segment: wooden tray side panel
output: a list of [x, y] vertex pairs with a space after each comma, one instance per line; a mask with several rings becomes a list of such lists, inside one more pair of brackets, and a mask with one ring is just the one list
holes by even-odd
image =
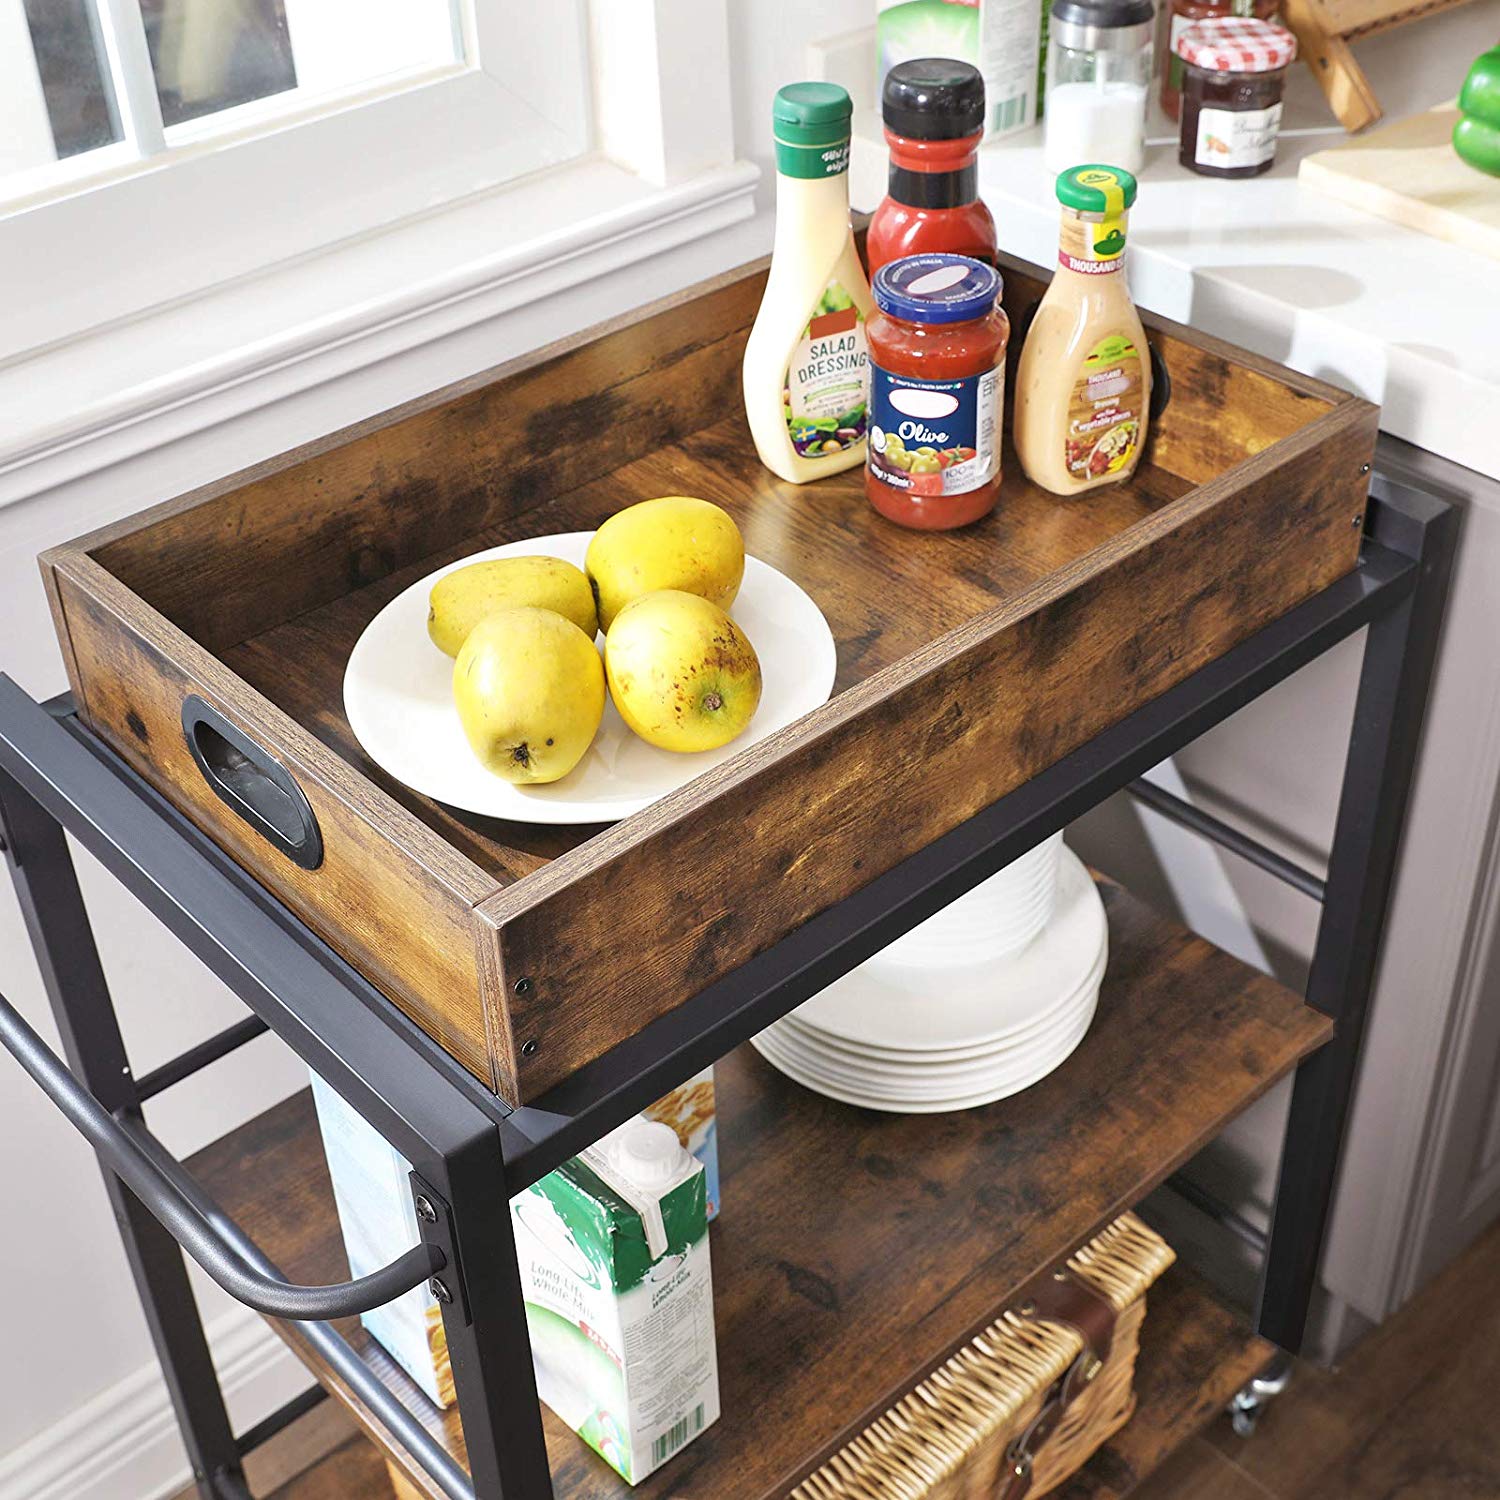
[[[75, 692], [84, 720], [180, 810], [298, 915], [309, 921], [404, 1011], [486, 1084], [503, 1092], [512, 1087], [513, 1061], [491, 1045], [481, 991], [487, 977], [475, 931], [474, 905], [494, 888], [489, 880], [304, 733], [151, 612], [85, 557], [63, 562], [53, 555], [50, 583], [63, 612], [76, 664]], [[317, 816], [324, 847], [323, 864], [305, 871], [264, 841], [210, 790], [189, 751], [181, 722], [182, 702], [193, 692], [204, 698], [292, 771]], [[374, 814], [361, 804], [370, 794], [382, 804]]]
[[1069, 568], [839, 696], [827, 707], [487, 901], [482, 912], [499, 930], [506, 1024], [537, 1047], [522, 1063], [521, 1094], [527, 1101], [883, 872], [1350, 570], [1356, 561], [1378, 410], [1352, 398], [1278, 447], [1131, 528]]
[[579, 336], [332, 436], [84, 538], [78, 545], [197, 642], [216, 652], [464, 539], [703, 427], [737, 406], [743, 345], [765, 281], [754, 269]]
[[[1194, 485], [1206, 483], [1250, 457], [1287, 438], [1349, 399], [1343, 392], [1212, 337], [1153, 314], [1142, 313], [1150, 342], [1165, 363], [1174, 394], [1165, 412], [1149, 426], [1144, 462], [1164, 469]], [[1016, 266], [1006, 266], [1004, 302], [1013, 330], [1009, 353], [1008, 388], [1013, 394], [1022, 341], [1020, 333], [1047, 287]]]

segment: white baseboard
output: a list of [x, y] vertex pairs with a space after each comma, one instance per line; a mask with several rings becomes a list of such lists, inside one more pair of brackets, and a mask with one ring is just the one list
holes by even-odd
[[[103, 1392], [0, 1459], [0, 1500], [163, 1500], [189, 1484], [191, 1477], [168, 1394], [154, 1361]], [[208, 1334], [232, 1420], [240, 1430], [269, 1414], [309, 1384], [307, 1372], [258, 1315], [237, 1307], [209, 1324]]]

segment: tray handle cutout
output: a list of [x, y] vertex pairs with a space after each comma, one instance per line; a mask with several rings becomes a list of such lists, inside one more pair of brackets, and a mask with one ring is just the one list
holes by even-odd
[[301, 868], [312, 870], [321, 866], [323, 847], [318, 821], [307, 799], [290, 772], [203, 699], [191, 694], [183, 704], [182, 721], [188, 748], [210, 788], [233, 812]]

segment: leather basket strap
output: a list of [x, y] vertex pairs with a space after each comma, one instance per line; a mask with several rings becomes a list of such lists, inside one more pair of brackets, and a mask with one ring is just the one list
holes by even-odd
[[1012, 1441], [1006, 1451], [995, 1500], [1024, 1500], [1031, 1487], [1034, 1459], [1062, 1421], [1072, 1404], [1091, 1386], [1111, 1353], [1117, 1315], [1114, 1305], [1097, 1290], [1065, 1269], [1053, 1273], [1018, 1311], [1021, 1316], [1070, 1326], [1080, 1334], [1084, 1345], [1072, 1363], [1048, 1391], [1036, 1416]]

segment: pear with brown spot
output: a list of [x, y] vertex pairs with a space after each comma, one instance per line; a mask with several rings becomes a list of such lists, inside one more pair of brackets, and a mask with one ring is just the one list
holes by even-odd
[[549, 609], [519, 607], [499, 611], [481, 620], [466, 637], [454, 663], [453, 690], [459, 718], [472, 749], [488, 770], [508, 781], [520, 784], [550, 783], [563, 778], [582, 759], [599, 729], [606, 700], [604, 672], [595, 643], [579, 626]]
[[737, 526], [727, 512], [711, 502], [690, 496], [668, 496], [636, 503], [609, 517], [597, 530], [587, 548], [585, 568], [597, 603], [600, 627], [608, 632], [617, 614], [632, 600], [658, 590], [680, 590], [706, 598], [725, 611], [732, 606], [741, 584], [745, 565], [744, 543]]
[[677, 590], [660, 590], [633, 600], [618, 612], [605, 638], [605, 665], [611, 696], [624, 722], [640, 737], [655, 746], [680, 753], [716, 749], [738, 737], [752, 721], [763, 689], [760, 665], [752, 644], [737, 624], [718, 606], [699, 596]]

